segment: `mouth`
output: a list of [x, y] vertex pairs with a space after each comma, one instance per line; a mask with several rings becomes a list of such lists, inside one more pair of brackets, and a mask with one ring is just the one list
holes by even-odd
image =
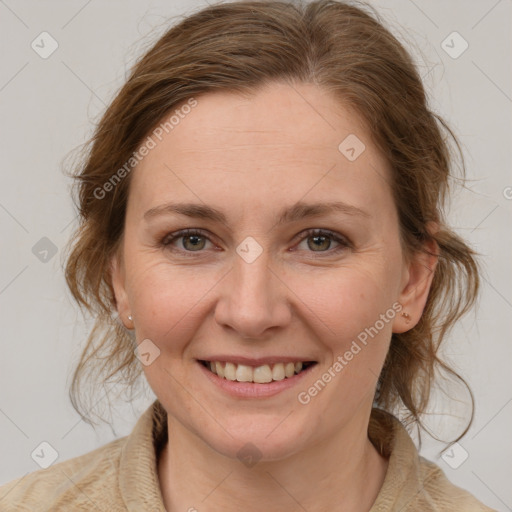
[[317, 364], [316, 361], [290, 362], [280, 362], [255, 366], [244, 364], [237, 364], [232, 362], [199, 360], [199, 363], [203, 365], [207, 370], [221, 379], [228, 381], [233, 381], [260, 384], [268, 384], [273, 382], [277, 382], [289, 379], [304, 372], [309, 368]]

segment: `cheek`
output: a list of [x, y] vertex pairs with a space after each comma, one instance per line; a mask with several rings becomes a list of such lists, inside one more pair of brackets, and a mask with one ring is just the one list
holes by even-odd
[[[318, 334], [320, 339], [326, 341], [333, 348], [343, 350], [347, 343], [356, 338], [366, 328], [373, 326], [379, 319], [380, 315], [392, 310], [393, 295], [390, 291], [391, 287], [390, 283], [386, 281], [386, 272], [380, 271], [349, 268], [343, 268], [333, 271], [318, 273], [309, 279], [301, 275], [296, 276], [291, 287], [304, 305], [302, 309], [305, 315], [318, 325]], [[389, 321], [384, 328], [378, 329], [386, 331], [391, 329]]]
[[300, 404], [310, 404], [319, 411], [328, 408], [339, 420], [330, 426], [336, 429], [339, 422], [347, 421], [361, 405], [371, 402], [377, 381], [388, 350], [391, 336], [393, 319], [397, 313], [392, 306], [393, 299], [385, 284], [366, 273], [339, 273], [336, 280], [332, 275], [328, 278], [315, 280], [315, 284], [302, 291], [304, 303], [308, 306], [303, 308], [310, 324], [315, 320], [315, 334], [326, 356], [321, 367], [315, 377], [302, 388], [297, 398]]
[[192, 266], [178, 266], [172, 267], [167, 261], [149, 255], [133, 261], [133, 271], [129, 280], [131, 302], [135, 318], [140, 319], [136, 323], [139, 339], [149, 338], [158, 345], [164, 344], [168, 340], [172, 340], [172, 348], [178, 348], [181, 340], [186, 340], [188, 336], [193, 334], [203, 307], [203, 300], [207, 300], [208, 296], [222, 277], [222, 273], [213, 269], [207, 270]]

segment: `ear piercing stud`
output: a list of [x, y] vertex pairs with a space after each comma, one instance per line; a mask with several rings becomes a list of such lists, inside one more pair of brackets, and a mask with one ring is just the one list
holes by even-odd
[[129, 315], [128, 318], [128, 320], [132, 321], [133, 320], [132, 315]]
[[406, 324], [410, 323], [411, 318], [409, 314], [405, 312], [401, 312], [401, 316], [404, 317], [405, 321]]

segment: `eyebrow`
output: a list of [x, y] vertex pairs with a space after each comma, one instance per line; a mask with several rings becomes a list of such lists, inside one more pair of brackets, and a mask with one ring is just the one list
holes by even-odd
[[[369, 213], [355, 206], [342, 202], [310, 203], [298, 202], [290, 207], [285, 208], [279, 213], [278, 218], [277, 225], [294, 222], [305, 218], [335, 213], [341, 213], [350, 216], [368, 218], [372, 217]], [[192, 218], [212, 220], [220, 223], [227, 224], [227, 217], [222, 211], [203, 204], [193, 203], [168, 203], [152, 208], [145, 212], [144, 217], [146, 221], [161, 215], [177, 214]]]

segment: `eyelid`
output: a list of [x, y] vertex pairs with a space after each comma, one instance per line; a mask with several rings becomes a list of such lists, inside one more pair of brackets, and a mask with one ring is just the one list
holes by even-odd
[[174, 232], [168, 233], [164, 236], [162, 241], [164, 242], [167, 240], [172, 241], [183, 236], [191, 236], [197, 234], [205, 237], [209, 237], [209, 233], [204, 230], [200, 228], [185, 228]]

